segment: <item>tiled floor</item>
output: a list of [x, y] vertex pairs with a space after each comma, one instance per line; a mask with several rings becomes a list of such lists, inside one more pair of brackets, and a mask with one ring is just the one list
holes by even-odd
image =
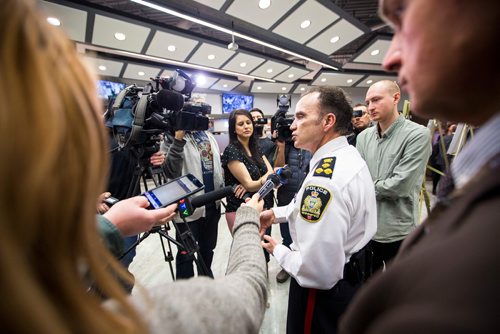
[[[160, 237], [157, 233], [153, 233], [137, 246], [137, 254], [133, 262], [130, 267], [130, 271], [135, 275], [136, 281], [143, 286], [153, 286], [159, 283], [172, 281], [172, 277], [170, 271], [169, 263], [164, 261], [164, 257]], [[289, 279], [286, 283], [278, 284], [275, 279], [276, 275], [281, 269], [272, 256], [269, 265], [269, 307], [266, 311], [265, 317], [261, 328], [260, 333], [265, 334], [278, 334], [285, 333]], [[227, 264], [227, 259], [231, 243], [231, 237], [228, 230], [224, 216], [223, 214], [219, 224], [219, 229], [217, 245], [212, 266], [212, 270], [215, 276], [223, 276], [225, 272]], [[281, 238], [278, 226], [273, 226], [272, 236], [278, 240], [281, 240]], [[176, 250], [175, 245], [171, 243], [172, 253], [175, 258]], [[426, 210], [422, 206], [422, 221], [426, 216]], [[168, 251], [168, 244], [164, 238], [165, 250]], [[175, 271], [175, 263], [172, 262], [173, 271]], [[169, 235], [174, 236], [174, 231], [172, 230]], [[432, 203], [435, 199], [430, 194]], [[429, 184], [427, 189], [430, 189]]]

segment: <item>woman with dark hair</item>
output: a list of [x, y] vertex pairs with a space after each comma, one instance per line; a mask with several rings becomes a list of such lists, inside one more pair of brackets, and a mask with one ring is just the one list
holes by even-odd
[[[223, 152], [222, 162], [225, 174], [225, 185], [229, 186], [241, 184], [248, 192], [253, 193], [259, 190], [273, 170], [268, 160], [259, 149], [257, 139], [254, 135], [254, 124], [251, 114], [247, 110], [241, 109], [237, 109], [232, 111], [229, 117], [229, 144]], [[231, 232], [234, 222], [235, 212], [244, 200], [233, 194], [227, 197], [226, 218], [228, 226]]]

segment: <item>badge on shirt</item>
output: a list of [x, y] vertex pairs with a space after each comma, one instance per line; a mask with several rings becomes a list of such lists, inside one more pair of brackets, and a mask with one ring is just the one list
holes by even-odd
[[320, 160], [318, 164], [316, 165], [313, 176], [317, 176], [331, 178], [334, 169], [336, 158], [337, 157], [327, 157], [329, 158], [324, 158]]
[[303, 219], [309, 222], [314, 223], [318, 222], [321, 219], [322, 215], [329, 203], [331, 198], [331, 194], [329, 190], [320, 186], [310, 185], [306, 186], [302, 197], [302, 202], [300, 210], [300, 213]]

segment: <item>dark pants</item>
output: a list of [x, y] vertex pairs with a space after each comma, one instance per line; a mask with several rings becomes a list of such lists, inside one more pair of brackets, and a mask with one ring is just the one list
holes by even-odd
[[[188, 223], [190, 229], [191, 229], [194, 239], [198, 242], [199, 248], [199, 260], [202, 260], [209, 272], [205, 273], [198, 267], [198, 274], [213, 277], [213, 274], [210, 268], [213, 260], [214, 250], [216, 246], [218, 230], [218, 223], [221, 215], [219, 207], [218, 209], [214, 206], [206, 206], [206, 216], [194, 221]], [[194, 276], [194, 269], [193, 264], [194, 260], [194, 256], [190, 256], [185, 250], [179, 249], [176, 256], [176, 279], [189, 278]], [[180, 241], [180, 234], [187, 230], [186, 223], [178, 223], [176, 226], [176, 239]]]
[[340, 280], [331, 290], [323, 290], [304, 288], [299, 285], [292, 276], [290, 283], [286, 334], [305, 333], [336, 333], [338, 321], [341, 316], [346, 309], [349, 303], [362, 283], [352, 284], [344, 279]]
[[369, 243], [373, 252], [373, 271], [374, 273], [383, 267], [384, 263], [387, 265], [389, 261], [393, 259], [396, 255], [398, 251], [403, 240], [398, 241], [389, 243], [382, 243], [371, 240]]

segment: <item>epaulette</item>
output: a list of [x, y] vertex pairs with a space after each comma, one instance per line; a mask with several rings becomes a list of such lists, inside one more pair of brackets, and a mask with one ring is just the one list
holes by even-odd
[[320, 160], [316, 166], [314, 170], [314, 172], [313, 176], [317, 176], [331, 178], [334, 168], [336, 160], [336, 157], [328, 157]]

